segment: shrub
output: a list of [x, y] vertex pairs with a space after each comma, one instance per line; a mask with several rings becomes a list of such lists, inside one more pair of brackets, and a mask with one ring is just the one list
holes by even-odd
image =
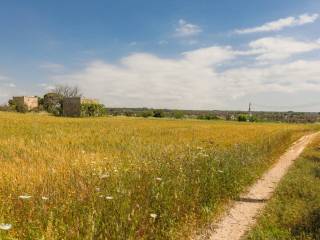
[[57, 116], [62, 115], [62, 96], [59, 95], [55, 93], [48, 93], [44, 95], [43, 102], [43, 107], [48, 113], [52, 113], [52, 114]]
[[239, 116], [238, 114], [238, 121], [242, 122], [246, 122], [248, 120], [248, 116], [244, 114], [240, 114]]
[[258, 120], [256, 116], [253, 115], [249, 117], [249, 121], [252, 122], [257, 122]]
[[6, 111], [7, 112], [15, 110], [10, 106], [8, 105], [0, 105], [0, 111]]
[[181, 111], [174, 111], [173, 116], [173, 117], [177, 119], [181, 119], [184, 118], [184, 113]]
[[161, 110], [155, 110], [153, 113], [153, 117], [158, 118], [163, 118], [164, 116], [164, 112]]
[[124, 114], [125, 116], [130, 117], [135, 116], [135, 113], [132, 111], [125, 111]]
[[153, 116], [154, 114], [152, 110], [144, 110], [141, 114], [141, 116], [145, 118]]
[[15, 105], [17, 106], [15, 107], [17, 112], [24, 113], [28, 112], [28, 107], [24, 104], [17, 104], [19, 105]]
[[81, 116], [85, 117], [98, 116], [102, 116], [106, 114], [106, 110], [103, 104], [93, 103], [85, 103], [81, 104]]

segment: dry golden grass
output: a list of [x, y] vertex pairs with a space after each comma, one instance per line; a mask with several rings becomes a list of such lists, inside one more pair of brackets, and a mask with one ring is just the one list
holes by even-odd
[[205, 223], [219, 208], [224, 201], [235, 196], [262, 173], [290, 143], [306, 132], [315, 129], [316, 125], [258, 124], [187, 120], [163, 120], [116, 117], [77, 119], [60, 118], [30, 114], [0, 113], [0, 223], [12, 224], [11, 230], [0, 230], [0, 239], [159, 239], [182, 238], [181, 229], [196, 223], [200, 225]]

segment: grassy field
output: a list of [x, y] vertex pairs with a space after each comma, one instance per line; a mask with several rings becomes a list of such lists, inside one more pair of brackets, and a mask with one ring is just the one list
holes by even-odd
[[316, 240], [320, 240], [320, 136], [316, 141], [309, 147], [297, 161], [286, 177], [282, 181], [276, 192], [276, 194], [268, 205], [266, 210], [260, 218], [256, 227], [249, 233], [248, 240], [294, 240], [292, 239]]
[[255, 124], [212, 121], [150, 119], [128, 118], [123, 117], [105, 118], [70, 119], [28, 114], [0, 113], [0, 223], [9, 224], [9, 230], [0, 230], [0, 239], [183, 239], [196, 227], [203, 226], [220, 210], [223, 203], [234, 197], [256, 178], [296, 139], [307, 132], [316, 129], [316, 125]]

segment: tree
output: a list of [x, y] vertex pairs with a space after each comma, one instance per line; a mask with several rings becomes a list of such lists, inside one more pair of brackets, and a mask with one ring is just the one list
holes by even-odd
[[56, 93], [48, 93], [44, 95], [43, 102], [43, 106], [46, 111], [55, 115], [61, 115], [62, 111], [62, 101], [63, 97], [60, 95]]
[[64, 97], [81, 97], [82, 95], [79, 88], [76, 86], [60, 85], [56, 85], [52, 92], [55, 93], [63, 98]]
[[56, 85], [52, 92], [48, 93], [44, 95], [43, 104], [44, 108], [46, 111], [55, 115], [61, 115], [63, 106], [62, 107], [63, 99], [63, 98], [70, 97], [81, 97], [82, 95], [79, 88], [76, 86], [60, 85]]

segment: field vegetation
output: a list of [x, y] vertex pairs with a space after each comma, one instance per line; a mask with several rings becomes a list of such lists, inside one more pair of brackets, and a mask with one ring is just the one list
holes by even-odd
[[257, 225], [248, 235], [247, 240], [287, 240], [302, 239], [307, 240], [320, 239], [320, 136], [305, 151], [282, 181], [277, 190], [275, 195], [258, 221]]
[[0, 113], [0, 239], [183, 239], [196, 227], [203, 226], [217, 214], [225, 202], [235, 197], [247, 186], [251, 183], [296, 139], [306, 133], [315, 130], [318, 125], [298, 125], [262, 123], [243, 123], [216, 121], [152, 119], [120, 117], [85, 118], [63, 118], [34, 114]]

